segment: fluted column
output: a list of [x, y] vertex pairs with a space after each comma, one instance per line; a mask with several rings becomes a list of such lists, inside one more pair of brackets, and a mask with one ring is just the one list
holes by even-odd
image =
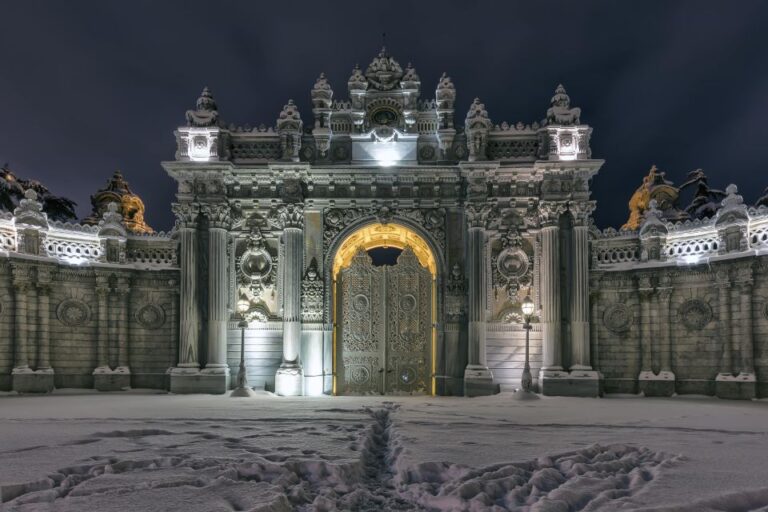
[[588, 230], [586, 224], [586, 217], [582, 216], [580, 225], [573, 226], [573, 242], [572, 289], [570, 307], [571, 337], [571, 370], [591, 370], [589, 335], [590, 328], [589, 319], [589, 259]]
[[112, 371], [109, 367], [109, 357], [108, 350], [109, 336], [108, 313], [108, 301], [109, 291], [108, 278], [105, 276], [97, 276], [95, 290], [98, 304], [97, 315], [97, 367], [93, 373], [100, 373]]
[[732, 347], [730, 323], [731, 325], [731, 285], [728, 272], [718, 272], [717, 281], [718, 292], [719, 326], [722, 347], [722, 355], [720, 373], [721, 376], [731, 376], [733, 372]]
[[562, 351], [560, 277], [560, 263], [559, 230], [556, 219], [548, 219], [547, 223], [542, 226], [540, 235], [542, 247], [540, 275], [540, 286], [542, 329], [542, 344], [543, 352], [542, 371], [550, 370], [557, 371], [562, 370]]
[[229, 367], [227, 361], [227, 322], [229, 317], [228, 302], [229, 284], [227, 278], [228, 259], [227, 254], [228, 232], [230, 224], [230, 209], [228, 205], [207, 205], [203, 206], [203, 212], [208, 219], [208, 231], [209, 235], [208, 250], [208, 360], [206, 366], [206, 371], [218, 373], [229, 373]]
[[754, 375], [755, 371], [754, 364], [754, 344], [753, 331], [752, 296], [753, 284], [750, 280], [749, 282], [740, 283], [739, 287], [741, 320], [740, 325], [741, 329], [740, 344], [740, 360], [739, 369], [741, 375]]
[[117, 299], [116, 303], [118, 311], [117, 315], [118, 331], [117, 335], [118, 347], [118, 356], [116, 372], [123, 373], [129, 373], [129, 335], [128, 314], [129, 302], [128, 302], [130, 291], [129, 285], [126, 279], [121, 279], [116, 290]]
[[43, 278], [40, 272], [38, 275], [38, 307], [38, 322], [39, 326], [38, 337], [39, 347], [37, 369], [46, 371], [51, 370], [50, 339], [50, 288], [51, 284], [49, 278]]
[[276, 211], [275, 218], [277, 225], [282, 228], [284, 248], [282, 266], [283, 264], [283, 281], [283, 360], [277, 372], [275, 387], [277, 395], [290, 396], [303, 395], [303, 373], [299, 353], [301, 342], [301, 283], [303, 272], [303, 257], [304, 253], [303, 232], [304, 218], [302, 205], [287, 204]]
[[180, 285], [179, 340], [180, 346], [178, 368], [199, 369], [199, 322], [197, 280], [197, 218], [199, 211], [199, 204], [176, 204], [173, 208], [178, 220], [180, 249], [179, 261], [180, 269]]
[[27, 330], [28, 322], [27, 289], [31, 284], [19, 276], [15, 275], [13, 284], [15, 299], [15, 328], [14, 332], [15, 338], [15, 349], [14, 372], [21, 372], [29, 370], [28, 348], [28, 334]]
[[640, 375], [652, 373], [652, 332], [651, 303], [653, 296], [654, 290], [649, 276], [640, 276], [638, 280], [638, 292], [640, 304]]

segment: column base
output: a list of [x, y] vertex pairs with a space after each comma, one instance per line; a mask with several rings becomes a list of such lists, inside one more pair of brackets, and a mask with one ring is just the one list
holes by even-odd
[[51, 368], [36, 370], [32, 370], [28, 367], [21, 367], [12, 369], [12, 389], [19, 393], [51, 393], [54, 389], [54, 370]]
[[500, 393], [500, 385], [493, 382], [493, 376], [491, 370], [484, 366], [474, 365], [470, 365], [465, 368], [463, 385], [464, 397], [486, 396]]
[[756, 376], [752, 373], [741, 373], [736, 376], [726, 373], [717, 375], [715, 384], [716, 394], [717, 397], [727, 399], [736, 399], [748, 400], [756, 398]]
[[202, 370], [197, 368], [185, 367], [179, 367], [171, 369], [170, 380], [170, 392], [177, 394], [192, 394], [196, 393], [209, 394], [225, 394], [228, 390], [230, 377], [228, 368], [225, 372], [208, 369]]
[[236, 388], [230, 393], [230, 397], [235, 397], [248, 398], [257, 396], [257, 394], [252, 388], [248, 387], [241, 388]]
[[669, 397], [675, 395], [675, 376], [673, 372], [669, 371], [662, 371], [656, 374], [650, 371], [642, 371], [638, 376], [639, 389], [646, 397]]
[[542, 394], [548, 396], [596, 397], [600, 396], [602, 391], [601, 387], [602, 381], [600, 373], [593, 370], [573, 370], [569, 372], [563, 370], [549, 369], [550, 370], [541, 369], [539, 377], [539, 381]]
[[93, 371], [94, 383], [94, 389], [101, 391], [120, 391], [130, 389], [131, 385], [131, 375], [129, 367], [117, 367], [114, 371], [107, 367], [98, 367]]
[[275, 378], [275, 393], [280, 396], [302, 396], [303, 392], [303, 372], [301, 367], [297, 365], [291, 366], [282, 366], [277, 370]]

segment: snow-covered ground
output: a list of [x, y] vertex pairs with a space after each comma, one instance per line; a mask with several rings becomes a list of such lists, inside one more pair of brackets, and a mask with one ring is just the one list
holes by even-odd
[[264, 394], [251, 400], [199, 395], [180, 396], [138, 392], [97, 394], [59, 391], [54, 395], [34, 397], [0, 396], [0, 491], [2, 511], [119, 511], [458, 510], [521, 510], [554, 512], [580, 510], [768, 511], [768, 401], [736, 402], [700, 397], [661, 399], [614, 397], [600, 399], [546, 398], [536, 401], [514, 401], [508, 393], [485, 398], [393, 397], [280, 398]]

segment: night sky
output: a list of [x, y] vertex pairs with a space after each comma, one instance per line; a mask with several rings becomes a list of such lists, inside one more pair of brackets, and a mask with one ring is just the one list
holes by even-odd
[[119, 168], [147, 205], [147, 221], [157, 229], [171, 228], [174, 184], [159, 164], [174, 157], [174, 131], [205, 85], [211, 86], [225, 122], [272, 125], [288, 98], [297, 101], [305, 123], [311, 122], [309, 91], [321, 71], [329, 77], [337, 99], [346, 98], [346, 81], [355, 62], [364, 69], [381, 47], [381, 32], [387, 32], [387, 49], [403, 66], [411, 61], [422, 79], [422, 98], [432, 98], [439, 75], [446, 70], [458, 89], [456, 121], [460, 126], [475, 95], [485, 103], [493, 123], [542, 120], [556, 84], [564, 83], [574, 106], [582, 107], [582, 121], [593, 127], [593, 157], [607, 160], [593, 184], [598, 226], [620, 225], [627, 219], [627, 201], [653, 163], [679, 185], [688, 171], [702, 167], [717, 189], [735, 181], [748, 202], [753, 203], [768, 184], [764, 152], [768, 128], [768, 1], [621, 1], [377, 2], [193, 1], [67, 2], [5, 1], [0, 8], [0, 163], [7, 161], [20, 176], [42, 180], [53, 192], [77, 200], [81, 218], [90, 211], [89, 197]]

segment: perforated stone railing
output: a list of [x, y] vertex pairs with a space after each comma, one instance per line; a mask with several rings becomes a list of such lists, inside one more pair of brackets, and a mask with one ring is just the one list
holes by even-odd
[[177, 257], [176, 244], [169, 234], [160, 233], [150, 236], [128, 237], [126, 252], [126, 263], [144, 267], [175, 267], [177, 264]]
[[768, 254], [768, 208], [762, 207], [748, 209], [749, 220], [746, 224], [746, 241], [740, 250], [725, 251], [726, 243], [719, 234], [728, 228], [728, 223], [716, 225], [714, 218], [676, 223], [666, 223], [667, 233], [659, 235], [658, 259], [653, 256], [654, 251], [651, 241], [642, 242], [638, 231], [617, 231], [612, 228], [601, 231], [593, 231], [592, 244], [592, 259], [594, 268], [618, 270], [645, 264], [692, 265], [715, 258], [743, 257], [758, 254]]

